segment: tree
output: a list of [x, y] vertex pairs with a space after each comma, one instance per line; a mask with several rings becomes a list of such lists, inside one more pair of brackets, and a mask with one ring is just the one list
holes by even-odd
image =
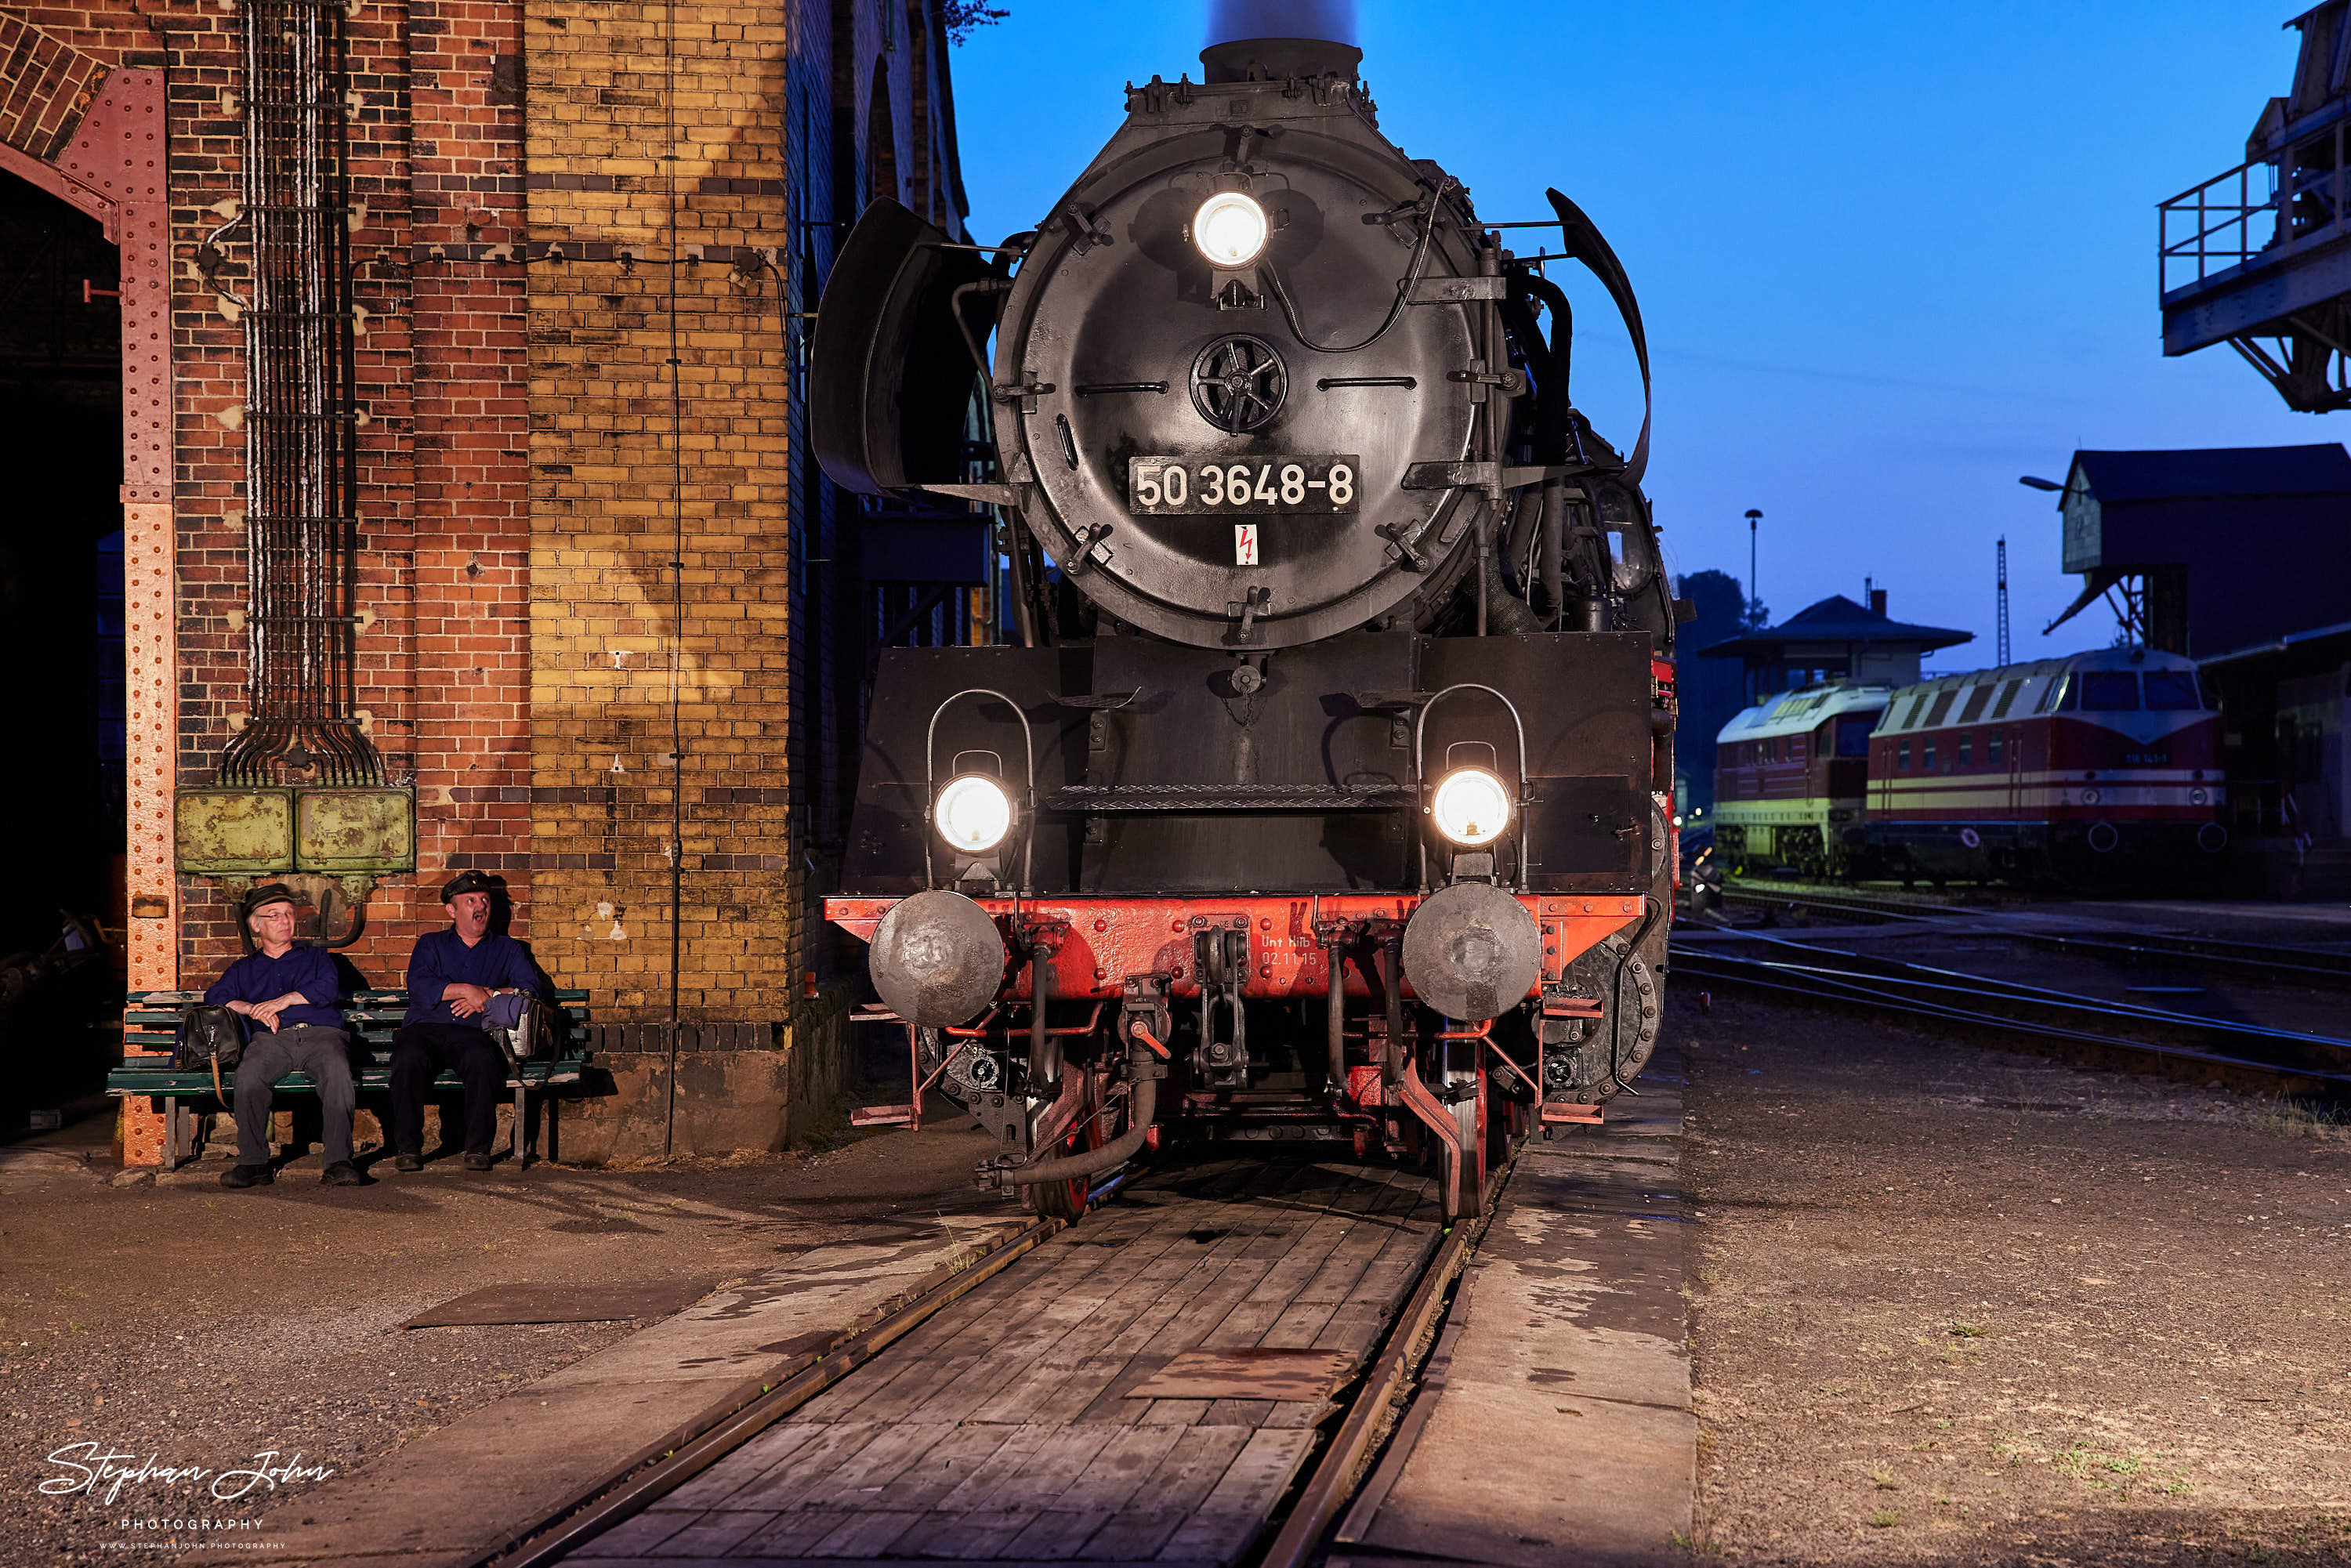
[[1007, 9], [987, 6], [983, 0], [942, 0], [941, 21], [951, 46], [965, 43], [973, 29], [1000, 22], [1009, 15]]

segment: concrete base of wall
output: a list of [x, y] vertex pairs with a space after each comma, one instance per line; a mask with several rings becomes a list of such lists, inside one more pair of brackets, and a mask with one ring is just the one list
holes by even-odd
[[805, 1004], [789, 1030], [683, 1025], [676, 1052], [665, 1049], [656, 1026], [623, 1026], [600, 1031], [607, 1043], [593, 1048], [584, 1080], [554, 1101], [553, 1127], [540, 1130], [538, 1150], [568, 1165], [599, 1166], [674, 1156], [783, 1151], [836, 1115], [852, 1073], [847, 994], [835, 988]]

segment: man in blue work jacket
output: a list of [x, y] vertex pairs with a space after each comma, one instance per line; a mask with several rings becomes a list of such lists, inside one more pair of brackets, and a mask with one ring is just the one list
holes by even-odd
[[489, 931], [492, 883], [479, 872], [464, 871], [443, 886], [440, 894], [452, 927], [418, 938], [406, 974], [411, 1003], [394, 1040], [390, 1082], [395, 1168], [406, 1172], [423, 1169], [423, 1104], [434, 1079], [443, 1070], [455, 1071], [463, 1084], [465, 1167], [471, 1172], [489, 1170], [498, 1103], [507, 1078], [507, 1059], [489, 1033], [492, 998], [517, 993], [538, 994], [542, 987], [535, 966], [520, 942]]
[[364, 1181], [352, 1162], [352, 1120], [355, 1102], [349, 1040], [336, 1009], [340, 988], [332, 959], [323, 948], [295, 945], [295, 895], [283, 884], [265, 883], [249, 889], [240, 909], [256, 949], [232, 964], [204, 995], [205, 1004], [225, 1007], [247, 1019], [249, 1036], [235, 1071], [234, 1107], [238, 1137], [237, 1162], [220, 1177], [223, 1186], [235, 1189], [268, 1185], [273, 1179], [268, 1136], [275, 1084], [296, 1071], [308, 1074], [319, 1097], [324, 1123], [325, 1185], [357, 1186]]

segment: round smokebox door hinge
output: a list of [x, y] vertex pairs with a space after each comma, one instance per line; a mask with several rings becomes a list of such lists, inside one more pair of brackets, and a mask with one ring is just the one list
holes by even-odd
[[1272, 345], [1255, 336], [1236, 334], [1217, 339], [1203, 349], [1194, 361], [1188, 381], [1196, 411], [1211, 424], [1230, 434], [1257, 430], [1273, 418], [1283, 405], [1289, 383], [1286, 367]]

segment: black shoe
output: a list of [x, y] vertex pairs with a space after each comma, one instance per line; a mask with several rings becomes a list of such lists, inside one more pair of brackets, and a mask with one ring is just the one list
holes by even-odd
[[394, 1166], [397, 1171], [411, 1172], [421, 1171], [424, 1166], [424, 1161], [421, 1154], [401, 1153], [394, 1157]]
[[220, 1183], [225, 1187], [239, 1189], [269, 1185], [274, 1181], [274, 1172], [268, 1165], [237, 1165], [221, 1173]]
[[365, 1185], [366, 1179], [350, 1160], [335, 1162], [326, 1166], [321, 1178], [322, 1185], [347, 1186]]
[[470, 1172], [486, 1172], [492, 1168], [493, 1159], [489, 1154], [466, 1153], [463, 1157], [464, 1167]]

